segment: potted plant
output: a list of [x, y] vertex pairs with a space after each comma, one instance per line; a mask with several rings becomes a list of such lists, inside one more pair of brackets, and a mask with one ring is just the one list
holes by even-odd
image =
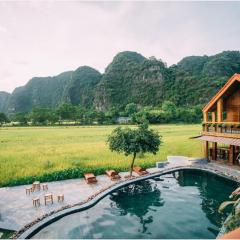
[[216, 130], [217, 123], [216, 125], [216, 123], [212, 123], [212, 127], [214, 130], [215, 132]]
[[224, 129], [224, 132], [226, 132], [227, 126], [227, 124], [223, 123], [222, 126], [222, 132]]

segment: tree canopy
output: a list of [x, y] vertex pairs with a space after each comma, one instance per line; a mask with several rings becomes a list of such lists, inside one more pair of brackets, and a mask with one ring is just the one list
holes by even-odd
[[150, 153], [155, 154], [158, 152], [160, 144], [161, 144], [161, 137], [158, 133], [153, 130], [149, 128], [147, 123], [144, 123], [139, 125], [137, 129], [132, 129], [128, 127], [125, 128], [119, 127], [113, 130], [113, 131], [110, 136], [109, 134], [108, 141], [109, 147], [111, 151], [115, 151], [119, 153], [123, 153], [127, 156], [129, 155], [133, 155], [132, 164], [131, 162], [130, 171], [130, 176], [132, 176], [132, 173], [135, 159], [137, 154], [142, 153]]
[[4, 122], [5, 123], [9, 122], [9, 120], [5, 113], [0, 112], [0, 124], [1, 126]]

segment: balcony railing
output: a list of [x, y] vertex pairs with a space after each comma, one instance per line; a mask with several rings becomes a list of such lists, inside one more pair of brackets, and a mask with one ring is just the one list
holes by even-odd
[[239, 135], [238, 137], [240, 137], [240, 127], [240, 123], [227, 123], [223, 122], [225, 123], [204, 123], [202, 129], [203, 132], [215, 135]]

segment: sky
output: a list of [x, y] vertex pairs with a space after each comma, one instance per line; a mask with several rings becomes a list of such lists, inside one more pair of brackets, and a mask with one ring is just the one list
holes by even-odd
[[154, 56], [163, 60], [169, 66], [178, 62], [184, 57], [195, 55], [213, 55], [225, 50], [240, 50], [240, 22], [239, 18], [240, 2], [108, 2], [52, 1], [0, 1], [0, 91], [12, 92], [15, 88], [26, 84], [32, 77], [53, 76], [65, 71], [74, 70], [80, 66], [87, 65], [97, 69], [102, 73], [118, 52], [125, 51], [135, 51], [147, 57]]

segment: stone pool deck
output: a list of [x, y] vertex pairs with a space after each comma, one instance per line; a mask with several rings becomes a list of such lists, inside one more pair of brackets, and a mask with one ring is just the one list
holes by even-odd
[[[28, 224], [48, 213], [61, 209], [65, 206], [74, 205], [86, 200], [93, 195], [102, 191], [103, 190], [116, 184], [116, 181], [112, 181], [105, 175], [97, 176], [98, 183], [93, 185], [88, 185], [83, 178], [68, 180], [53, 182], [48, 183], [48, 192], [53, 194], [55, 203], [45, 206], [43, 196], [46, 192], [41, 191], [39, 192], [35, 192], [29, 195], [25, 195], [25, 189], [31, 185], [27, 185], [12, 187], [0, 188], [0, 229], [5, 229], [18, 231]], [[169, 164], [162, 168], [151, 168], [147, 170], [151, 173], [156, 173], [176, 168], [189, 166], [190, 167], [204, 168], [235, 179], [235, 180], [240, 181], [240, 170], [230, 166], [217, 164], [218, 163], [208, 163], [204, 161], [196, 161], [196, 159], [190, 159], [186, 157], [176, 156], [170, 156], [168, 159]], [[40, 197], [41, 205], [38, 207], [33, 207], [32, 200], [35, 197]], [[59, 204], [56, 198], [58, 193], [63, 193], [65, 197], [65, 201]], [[123, 179], [118, 181], [121, 182], [125, 181], [124, 176], [128, 175], [128, 172], [119, 173]]]

